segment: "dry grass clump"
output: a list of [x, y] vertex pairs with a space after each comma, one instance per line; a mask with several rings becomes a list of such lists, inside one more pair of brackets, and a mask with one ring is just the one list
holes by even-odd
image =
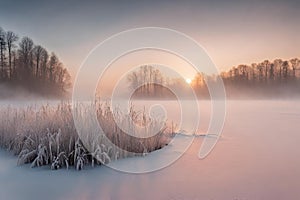
[[[147, 118], [145, 114], [137, 112], [131, 109], [129, 114], [119, 114], [114, 118], [111, 108], [106, 103], [96, 102], [92, 105], [96, 111], [98, 120], [104, 132], [100, 134], [91, 129], [90, 134], [79, 138], [73, 121], [72, 108], [70, 103], [62, 102], [57, 105], [29, 106], [25, 108], [17, 108], [11, 107], [1, 108], [0, 119], [0, 146], [11, 151], [18, 156], [18, 165], [31, 163], [31, 167], [39, 167], [45, 165], [51, 166], [51, 169], [68, 168], [73, 165], [76, 170], [81, 170], [86, 165], [102, 165], [118, 159], [133, 156], [145, 155], [149, 152], [159, 149], [166, 145], [170, 140], [172, 130], [168, 129], [163, 121]], [[127, 130], [133, 131], [136, 136], [143, 131], [149, 131], [157, 126], [163, 127], [157, 135], [147, 138], [140, 138], [128, 135], [117, 125], [116, 120], [123, 126], [127, 126]], [[85, 105], [77, 105], [74, 109], [78, 115], [88, 112]], [[129, 122], [129, 118], [133, 119], [133, 123], [143, 125], [138, 129]], [[144, 128], [148, 124], [148, 129]]]

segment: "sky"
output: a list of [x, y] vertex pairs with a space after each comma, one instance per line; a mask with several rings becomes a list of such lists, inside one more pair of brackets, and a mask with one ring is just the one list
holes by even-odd
[[21, 36], [28, 36], [33, 39], [35, 43], [39, 44], [56, 53], [74, 77], [84, 59], [95, 46], [112, 35], [125, 30], [141, 27], [152, 26], [170, 28], [186, 34], [195, 39], [206, 51], [218, 68], [222, 71], [239, 64], [249, 64], [253, 62], [258, 62], [268, 59], [272, 60], [276, 58], [289, 59], [295, 57], [300, 57], [300, 28], [299, 24], [300, 14], [300, 2], [295, 0], [279, 1], [274, 0], [260, 1], [213, 0], [207, 1], [183, 1], [171, 0], [149, 1], [140, 0], [115, 2], [111, 1], [75, 1], [68, 0], [62, 1], [54, 0], [50, 1], [32, 0], [23, 1], [19, 0], [0, 0], [0, 26], [6, 30], [12, 30]]

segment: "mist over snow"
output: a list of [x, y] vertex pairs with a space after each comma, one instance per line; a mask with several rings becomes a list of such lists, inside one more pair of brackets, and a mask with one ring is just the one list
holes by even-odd
[[[300, 105], [299, 101], [227, 101], [227, 116], [222, 136], [214, 149], [207, 158], [200, 160], [196, 157], [204, 137], [196, 137], [194, 143], [182, 157], [169, 167], [152, 173], [137, 175], [118, 172], [107, 167], [91, 168], [78, 172], [74, 170], [67, 170], [51, 171], [46, 167], [31, 170], [29, 165], [21, 167], [16, 166], [17, 158], [2, 150], [0, 154], [0, 198], [8, 200], [29, 199], [33, 200], [42, 198], [46, 200], [61, 199], [67, 200], [96, 199], [211, 199], [219, 200], [246, 199], [283, 199], [296, 200], [300, 198], [299, 188], [300, 171], [299, 148], [300, 134], [299, 136]], [[199, 102], [202, 115], [201, 121], [203, 131], [207, 129], [210, 113], [210, 103], [206, 101]], [[115, 165], [130, 165], [137, 162], [136, 168], [143, 165], [152, 165], [143, 157], [135, 157], [121, 160], [111, 163]], [[159, 150], [147, 155], [159, 163], [169, 155], [163, 154]], [[168, 153], [177, 154], [176, 146], [166, 146], [173, 150]], [[176, 113], [168, 115], [170, 119], [175, 118]], [[182, 139], [192, 136], [182, 135]]]

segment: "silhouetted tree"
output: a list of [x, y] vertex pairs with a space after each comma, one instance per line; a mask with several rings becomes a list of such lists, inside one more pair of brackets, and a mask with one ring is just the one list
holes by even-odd
[[40, 76], [39, 71], [41, 61], [42, 53], [44, 50], [44, 48], [39, 45], [35, 46], [33, 50], [33, 54], [35, 61], [36, 68], [35, 72], [35, 76], [38, 78]]
[[296, 71], [300, 64], [300, 60], [296, 58], [292, 59], [290, 61], [292, 69], [292, 75], [293, 79], [296, 79]]
[[0, 26], [0, 59], [1, 75], [1, 79], [7, 78], [6, 77], [6, 71], [5, 69], [6, 65], [5, 61], [6, 61], [5, 53], [6, 49], [5, 32]]
[[44, 49], [42, 49], [41, 56], [41, 76], [42, 80], [46, 80], [47, 78], [47, 67], [49, 56], [48, 52]]
[[31, 39], [27, 37], [23, 37], [20, 43], [19, 42], [19, 47], [18, 51], [19, 55], [19, 60], [21, 65], [21, 69], [20, 73], [22, 73], [22, 76], [19, 76], [23, 79], [27, 81], [29, 81], [31, 80], [32, 70], [32, 52], [34, 44], [32, 40]]
[[17, 42], [18, 38], [18, 36], [14, 33], [12, 31], [8, 31], [6, 34], [6, 40], [8, 52], [8, 57], [9, 73], [9, 78], [11, 78], [13, 73], [12, 59], [13, 55], [12, 56], [13, 52], [13, 49], [16, 47], [15, 42]]
[[275, 68], [277, 72], [276, 74], [278, 79], [279, 80], [281, 81], [282, 79], [282, 65], [283, 61], [281, 59], [277, 59], [275, 60], [274, 61]]
[[48, 71], [49, 69], [49, 78], [50, 82], [54, 83], [55, 79], [54, 74], [55, 69], [58, 67], [59, 63], [59, 61], [56, 55], [52, 52], [50, 57], [49, 66]]

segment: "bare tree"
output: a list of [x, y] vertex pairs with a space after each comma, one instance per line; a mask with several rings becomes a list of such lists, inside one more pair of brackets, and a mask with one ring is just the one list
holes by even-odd
[[16, 47], [15, 42], [17, 42], [19, 38], [15, 33], [11, 31], [7, 31], [6, 36], [6, 40], [8, 51], [8, 55], [9, 71], [9, 76], [11, 79], [12, 75], [12, 68], [13, 70], [12, 61], [12, 56], [13, 52], [12, 54], [13, 48], [15, 48]]
[[277, 72], [277, 75], [280, 82], [282, 79], [282, 70], [283, 72], [282, 68], [283, 66], [282, 65], [283, 61], [281, 59], [278, 59], [274, 60], [274, 66]]
[[138, 75], [136, 71], [135, 71], [131, 73], [127, 76], [127, 79], [130, 84], [130, 86], [132, 89], [136, 89], [137, 85], [138, 87], [139, 82]]
[[41, 53], [41, 76], [42, 80], [46, 80], [47, 76], [47, 67], [49, 58], [49, 54], [48, 53], [44, 48]]
[[265, 71], [264, 78], [265, 76], [265, 80], [267, 83], [269, 75], [268, 73], [270, 65], [270, 61], [269, 60], [265, 60], [262, 64], [263, 67]]
[[269, 69], [269, 79], [272, 81], [274, 81], [275, 76], [274, 72], [275, 74], [274, 66], [276, 66], [272, 63], [268, 66], [270, 66]]
[[19, 58], [22, 64], [22, 68], [21, 73], [25, 73], [24, 74], [23, 78], [28, 79], [29, 79], [31, 74], [32, 74], [32, 69], [31, 65], [32, 61], [32, 52], [34, 44], [32, 40], [31, 39], [27, 37], [23, 37], [20, 43], [19, 44], [19, 48], [18, 52], [19, 54]]
[[296, 71], [298, 66], [299, 68], [300, 64], [300, 60], [296, 58], [292, 59], [290, 61], [292, 69], [292, 75], [293, 79], [296, 79]]
[[45, 51], [45, 50], [42, 46], [38, 45], [36, 46], [35, 46], [33, 50], [33, 54], [35, 61], [36, 68], [35, 73], [36, 77], [39, 77], [39, 71], [42, 55], [43, 51]]
[[59, 65], [59, 61], [56, 55], [52, 52], [50, 57], [49, 66], [49, 80], [50, 82], [54, 82], [55, 81], [54, 78], [54, 72], [55, 68]]
[[260, 63], [257, 65], [258, 73], [258, 78], [260, 82], [263, 80], [264, 74], [263, 73], [264, 67], [262, 63]]
[[284, 61], [282, 64], [283, 73], [283, 77], [285, 81], [287, 81], [288, 75], [288, 71], [289, 65], [288, 61]]
[[5, 62], [5, 58], [6, 60], [5, 55], [6, 47], [5, 36], [5, 32], [0, 26], [0, 59], [1, 73], [1, 77], [2, 79], [6, 77], [5, 72], [6, 74], [5, 69], [6, 64]]
[[251, 70], [252, 74], [251, 72], [252, 76], [251, 74], [252, 78], [251, 76], [252, 79], [252, 82], [255, 83], [257, 78], [256, 74], [257, 64], [256, 63], [252, 63], [251, 66]]

